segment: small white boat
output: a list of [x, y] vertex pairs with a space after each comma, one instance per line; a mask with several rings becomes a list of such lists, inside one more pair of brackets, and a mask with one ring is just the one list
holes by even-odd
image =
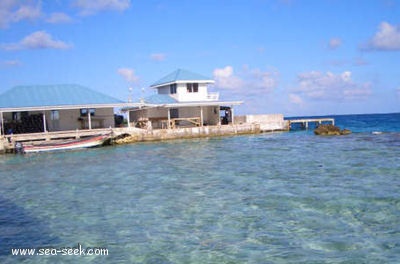
[[22, 144], [22, 153], [44, 152], [51, 151], [66, 150], [70, 150], [84, 148], [88, 148], [100, 146], [109, 138], [109, 135], [99, 135], [80, 139], [59, 142], [47, 143], [34, 144], [26, 145]]

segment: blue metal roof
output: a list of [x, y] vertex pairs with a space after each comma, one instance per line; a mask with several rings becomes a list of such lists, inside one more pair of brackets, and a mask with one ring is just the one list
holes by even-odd
[[195, 73], [181, 69], [179, 69], [167, 75], [151, 85], [151, 87], [158, 86], [164, 84], [173, 83], [179, 81], [206, 81], [213, 82], [213, 80], [209, 78], [196, 73]]
[[168, 104], [177, 103], [177, 101], [173, 98], [170, 96], [166, 94], [155, 94], [148, 97], [144, 98], [144, 102], [150, 104]]
[[8, 90], [2, 94], [0, 94], [0, 108], [18, 108], [31, 107], [54, 106], [84, 105], [103, 104], [121, 104], [123, 101], [79, 85], [64, 84], [60, 85], [47, 85], [25, 86], [17, 86]]

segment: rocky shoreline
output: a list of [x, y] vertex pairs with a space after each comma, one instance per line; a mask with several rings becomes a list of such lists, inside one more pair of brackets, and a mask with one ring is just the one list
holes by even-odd
[[321, 124], [323, 125], [319, 125], [314, 131], [314, 134], [317, 135], [329, 136], [332, 135], [347, 135], [352, 133], [350, 130], [346, 129], [341, 130], [340, 128], [334, 125], [330, 124]]

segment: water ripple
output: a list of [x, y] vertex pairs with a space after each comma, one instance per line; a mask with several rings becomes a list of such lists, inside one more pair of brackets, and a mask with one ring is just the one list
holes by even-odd
[[[28, 222], [20, 226], [1, 222], [0, 227], [4, 234], [21, 234], [29, 225], [46, 227], [44, 234], [30, 233], [28, 243], [25, 236], [14, 236], [13, 242], [2, 239], [2, 253], [16, 246], [39, 246], [43, 243], [52, 243], [56, 246], [73, 246], [79, 243], [89, 247], [100, 246], [110, 248], [110, 256], [81, 257], [78, 262], [137, 263], [395, 263], [400, 257], [400, 196], [399, 191], [400, 151], [399, 134], [385, 133], [378, 135], [359, 133], [344, 137], [316, 137], [307, 133], [278, 133], [260, 135], [136, 144], [77, 152], [9, 157], [2, 157], [0, 171], [2, 178], [0, 207], [4, 220], [16, 212]], [[62, 259], [34, 257], [25, 262], [53, 262]], [[2, 262], [11, 262], [13, 258], [2, 254]], [[63, 261], [73, 263], [78, 259], [64, 256]]]

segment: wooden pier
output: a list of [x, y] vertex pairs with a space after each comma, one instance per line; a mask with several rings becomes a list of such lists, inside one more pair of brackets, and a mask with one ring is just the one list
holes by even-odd
[[292, 128], [292, 124], [296, 124], [297, 123], [299, 124], [306, 129], [308, 129], [309, 125], [309, 123], [315, 123], [317, 127], [317, 125], [326, 124], [330, 124], [335, 125], [335, 121], [334, 118], [307, 118], [303, 119], [291, 119], [287, 120], [289, 123], [289, 128]]

